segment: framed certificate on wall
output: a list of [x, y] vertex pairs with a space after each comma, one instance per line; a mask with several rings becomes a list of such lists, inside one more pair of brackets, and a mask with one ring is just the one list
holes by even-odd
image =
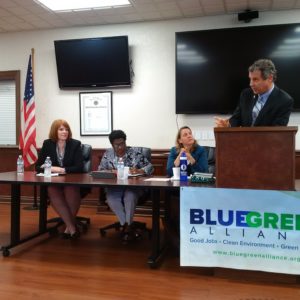
[[112, 92], [110, 91], [108, 92], [83, 92], [79, 93], [80, 107], [80, 135], [83, 136], [109, 135], [112, 130]]

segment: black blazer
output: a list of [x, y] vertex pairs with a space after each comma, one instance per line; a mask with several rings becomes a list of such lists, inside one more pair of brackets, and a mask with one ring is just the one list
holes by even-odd
[[[83, 170], [83, 157], [81, 147], [81, 142], [75, 139], [71, 139], [66, 142], [66, 146], [65, 153], [63, 161], [63, 166], [65, 169], [66, 173], [81, 173]], [[43, 145], [39, 153], [37, 161], [35, 167], [37, 172], [43, 172], [43, 168], [40, 166], [43, 165], [47, 156], [51, 157], [52, 166], [59, 166], [56, 149], [56, 143], [50, 139], [48, 139], [43, 142]]]
[[[268, 97], [267, 101], [259, 113], [255, 122], [253, 126], [287, 126], [289, 119], [293, 106], [293, 100], [291, 96], [282, 90], [275, 86], [272, 92]], [[251, 88], [246, 88], [248, 89], [243, 90], [241, 94], [239, 104], [229, 121], [232, 127], [247, 126], [252, 126], [252, 111], [254, 106], [257, 99], [253, 92]]]

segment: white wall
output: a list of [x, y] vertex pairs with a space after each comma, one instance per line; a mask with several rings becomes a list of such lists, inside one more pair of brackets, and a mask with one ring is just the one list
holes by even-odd
[[[204, 138], [200, 143], [206, 145], [213, 145], [212, 134], [214, 124], [212, 115], [175, 115], [175, 32], [183, 31], [244, 26], [250, 26], [248, 24], [238, 23], [236, 15], [221, 16], [154, 22], [115, 25], [80, 27], [65, 29], [48, 30], [5, 34], [0, 34], [0, 71], [21, 69], [21, 90], [23, 95], [27, 64], [31, 48], [35, 48], [35, 76], [37, 135], [37, 143], [40, 147], [43, 140], [47, 137], [50, 125], [54, 119], [61, 118], [67, 119], [72, 128], [74, 137], [97, 148], [109, 147], [107, 137], [80, 137], [79, 109], [79, 90], [71, 91], [60, 90], [58, 86], [53, 40], [92, 37], [122, 35], [128, 35], [135, 76], [132, 88], [120, 89], [106, 89], [113, 91], [113, 129], [122, 129], [127, 133], [129, 145], [145, 145], [158, 149], [166, 149], [173, 145], [178, 126], [187, 125], [191, 126], [197, 137]], [[252, 21], [250, 25], [257, 25], [281, 23], [300, 23], [300, 10], [268, 13], [260, 13], [260, 18]], [[300, 114], [295, 113], [291, 117], [289, 125], [293, 126], [299, 124]], [[297, 134], [297, 149], [300, 149], [300, 134]], [[218, 80], [223, 80], [216, 78], [216, 87]]]

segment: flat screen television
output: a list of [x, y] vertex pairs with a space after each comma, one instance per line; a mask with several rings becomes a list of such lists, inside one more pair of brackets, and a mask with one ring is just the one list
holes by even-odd
[[128, 36], [116, 36], [114, 37], [105, 37], [65, 40], [60, 40], [54, 41], [57, 69], [59, 86], [61, 89], [68, 88], [85, 88], [102, 87], [131, 86], [130, 66], [128, 40]]
[[231, 114], [238, 103], [240, 92], [249, 85], [248, 74], [248, 67], [256, 60], [262, 58], [270, 58], [274, 63], [278, 72], [276, 84], [291, 95], [294, 99], [294, 111], [300, 111], [300, 83], [299, 79], [300, 67], [300, 24], [291, 24], [287, 25], [274, 25], [249, 27], [183, 32], [176, 33], [176, 114]]

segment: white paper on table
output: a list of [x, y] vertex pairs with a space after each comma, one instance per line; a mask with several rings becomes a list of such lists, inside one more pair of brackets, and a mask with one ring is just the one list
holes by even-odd
[[[51, 173], [51, 177], [59, 176], [59, 173]], [[37, 176], [44, 177], [44, 173], [39, 173], [37, 174], [35, 175]]]
[[156, 178], [150, 178], [143, 180], [146, 181], [156, 181], [163, 182], [170, 181], [170, 178], [160, 178], [154, 177]]

